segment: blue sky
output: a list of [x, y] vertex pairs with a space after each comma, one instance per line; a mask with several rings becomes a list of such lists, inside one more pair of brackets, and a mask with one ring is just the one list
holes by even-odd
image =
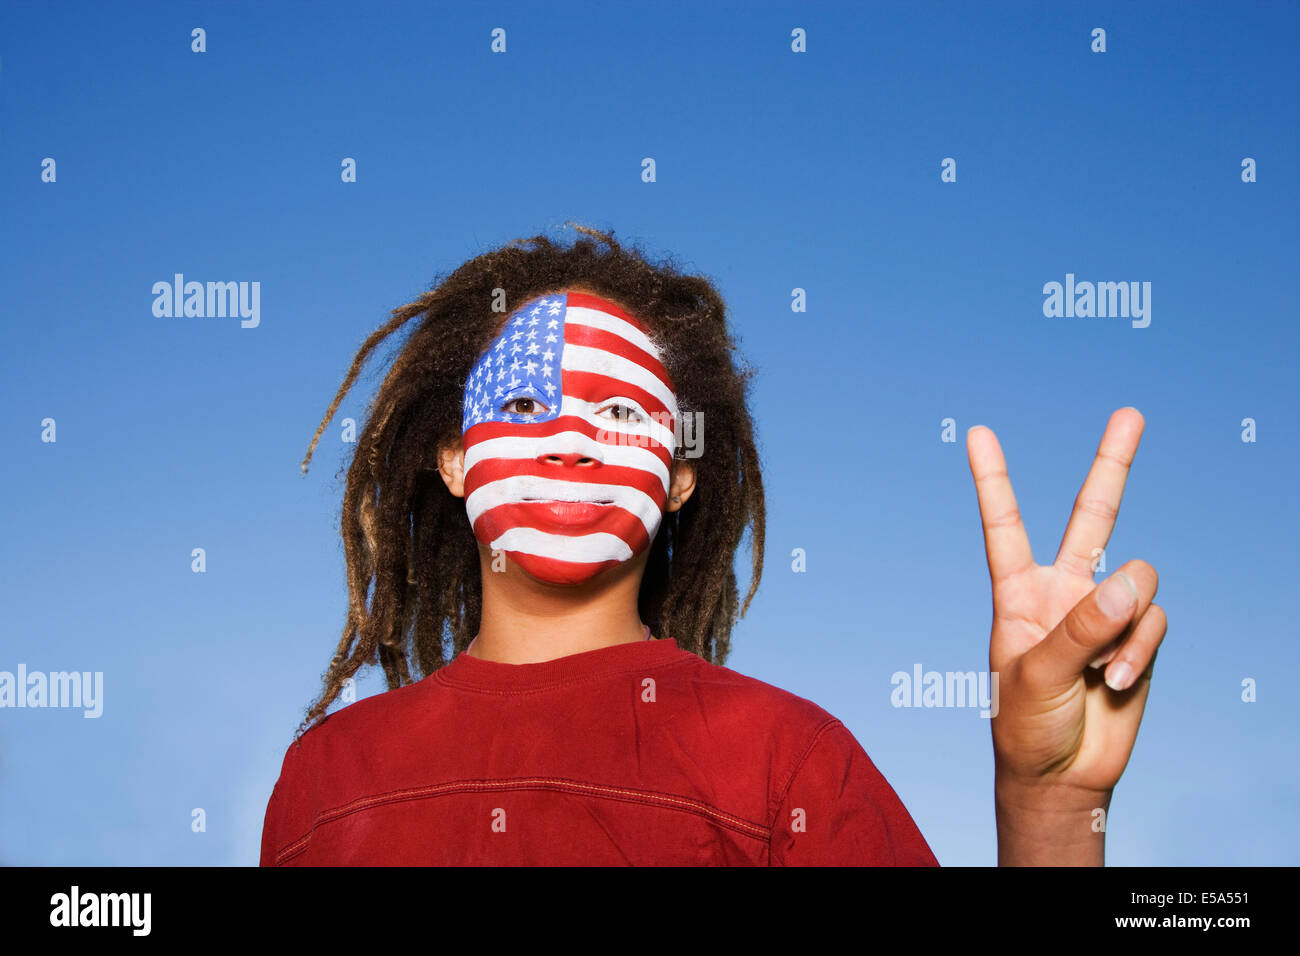
[[[1289, 4], [623, 4], [21, 4], [0, 10], [0, 298], [7, 348], [0, 355], [1, 490], [8, 539], [0, 554], [0, 669], [103, 671], [104, 711], [0, 709], [0, 863], [37, 864], [252, 864], [281, 757], [333, 651], [347, 606], [337, 520], [347, 453], [335, 420], [305, 479], [297, 464], [362, 339], [398, 307], [473, 254], [577, 220], [607, 228], [718, 283], [745, 355], [759, 370], [753, 398], [769, 505], [766, 576], [749, 614], [736, 628], [730, 667], [812, 699], [845, 721], [898, 792], [944, 865], [995, 862], [989, 729], [975, 710], [891, 707], [894, 671], [985, 669], [991, 598], [963, 435], [976, 423], [998, 432], [1038, 561], [1050, 563], [1110, 412], [1134, 404], [1148, 421], [1107, 556], [1109, 569], [1138, 557], [1157, 567], [1170, 624], [1136, 751], [1111, 803], [1109, 864], [1295, 864], [1300, 861], [1296, 748], [1297, 394], [1297, 7]], [[259, 280], [262, 321], [154, 317], [152, 284], [180, 272], [196, 280]], [[1043, 285], [1070, 273], [1081, 280], [1151, 282], [1151, 323], [1043, 316]], [[338, 412], [360, 420], [384, 366], [379, 356]], [[339, 182], [342, 157], [357, 159], [357, 183]], [[507, 29], [507, 53], [488, 51], [493, 27]], [[206, 548], [207, 573], [190, 572], [191, 548]], [[207, 53], [190, 52], [194, 26], [207, 29]], [[807, 289], [808, 312], [790, 312], [793, 288]], [[808, 53], [790, 52], [793, 28], [806, 29]], [[644, 156], [656, 158], [657, 183], [640, 181]], [[957, 160], [957, 182], [939, 181], [943, 158]], [[1090, 52], [1093, 28], [1107, 30], [1107, 52]], [[1241, 182], [1242, 158], [1256, 160], [1258, 182]], [[792, 549], [807, 551], [807, 573], [791, 572]], [[942, 419], [955, 419], [958, 441], [940, 441]], [[43, 419], [57, 421], [57, 442], [41, 442]], [[190, 831], [194, 807], [206, 811], [207, 832]], [[1243, 418], [1257, 422], [1257, 442], [1241, 441]], [[1257, 701], [1242, 702], [1242, 680], [1257, 681]], [[56, 160], [56, 182], [41, 182], [44, 158]]]

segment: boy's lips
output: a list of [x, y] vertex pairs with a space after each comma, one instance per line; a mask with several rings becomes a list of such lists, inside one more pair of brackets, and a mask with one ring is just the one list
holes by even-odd
[[594, 522], [607, 512], [613, 504], [612, 499], [587, 500], [581, 501], [550, 499], [525, 498], [521, 501], [528, 505], [531, 510], [536, 509], [561, 524], [584, 524]]
[[595, 499], [566, 499], [544, 498], [525, 497], [519, 500], [530, 502], [551, 503], [603, 504], [602, 505], [613, 504], [613, 499], [609, 498]]

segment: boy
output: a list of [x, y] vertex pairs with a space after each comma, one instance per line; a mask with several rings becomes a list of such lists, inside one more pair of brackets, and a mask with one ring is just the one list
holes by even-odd
[[[366, 341], [311, 444], [313, 448], [370, 351], [397, 327], [423, 315], [376, 395], [349, 471], [343, 514], [351, 610], [323, 691], [289, 750], [267, 809], [261, 864], [932, 865], [938, 863], [902, 803], [843, 724], [815, 704], [723, 667], [738, 603], [732, 559], [746, 527], [753, 533], [753, 578], [740, 615], [747, 610], [763, 569], [764, 498], [746, 396], [751, 371], [738, 369], [721, 299], [708, 280], [654, 264], [606, 234], [579, 227], [589, 237], [565, 249], [541, 237], [509, 244], [463, 265]], [[993, 722], [1000, 863], [1102, 863], [1104, 835], [1092, 826], [1129, 757], [1149, 688], [1150, 664], [1166, 628], [1152, 567], [1136, 560], [1094, 589], [1090, 550], [1106, 544], [1142, 425], [1135, 409], [1114, 415], [1053, 566], [1035, 567], [995, 437], [986, 429], [971, 429], [967, 445], [983, 518], [995, 602], [989, 664], [1000, 676], [1000, 710]], [[378, 659], [391, 689], [326, 716], [324, 711], [360, 665]]]

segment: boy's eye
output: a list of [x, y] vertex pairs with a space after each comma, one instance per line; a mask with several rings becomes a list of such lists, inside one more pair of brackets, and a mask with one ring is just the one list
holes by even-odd
[[[546, 407], [534, 399], [526, 397], [522, 397], [509, 401], [502, 406], [503, 411], [512, 411], [516, 414], [528, 416], [542, 413], [546, 411]], [[517, 408], [512, 408], [512, 406], [520, 406]]]
[[635, 409], [628, 405], [615, 403], [609, 406], [602, 411], [610, 411], [616, 420], [627, 423], [635, 423], [642, 420], [640, 413]]

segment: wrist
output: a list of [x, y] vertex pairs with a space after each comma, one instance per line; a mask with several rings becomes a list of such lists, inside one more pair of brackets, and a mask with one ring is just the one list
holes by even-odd
[[1104, 866], [1105, 825], [1112, 791], [1091, 789], [1060, 783], [1049, 776], [1027, 779], [999, 769], [995, 774], [995, 804], [997, 823], [999, 865]]

